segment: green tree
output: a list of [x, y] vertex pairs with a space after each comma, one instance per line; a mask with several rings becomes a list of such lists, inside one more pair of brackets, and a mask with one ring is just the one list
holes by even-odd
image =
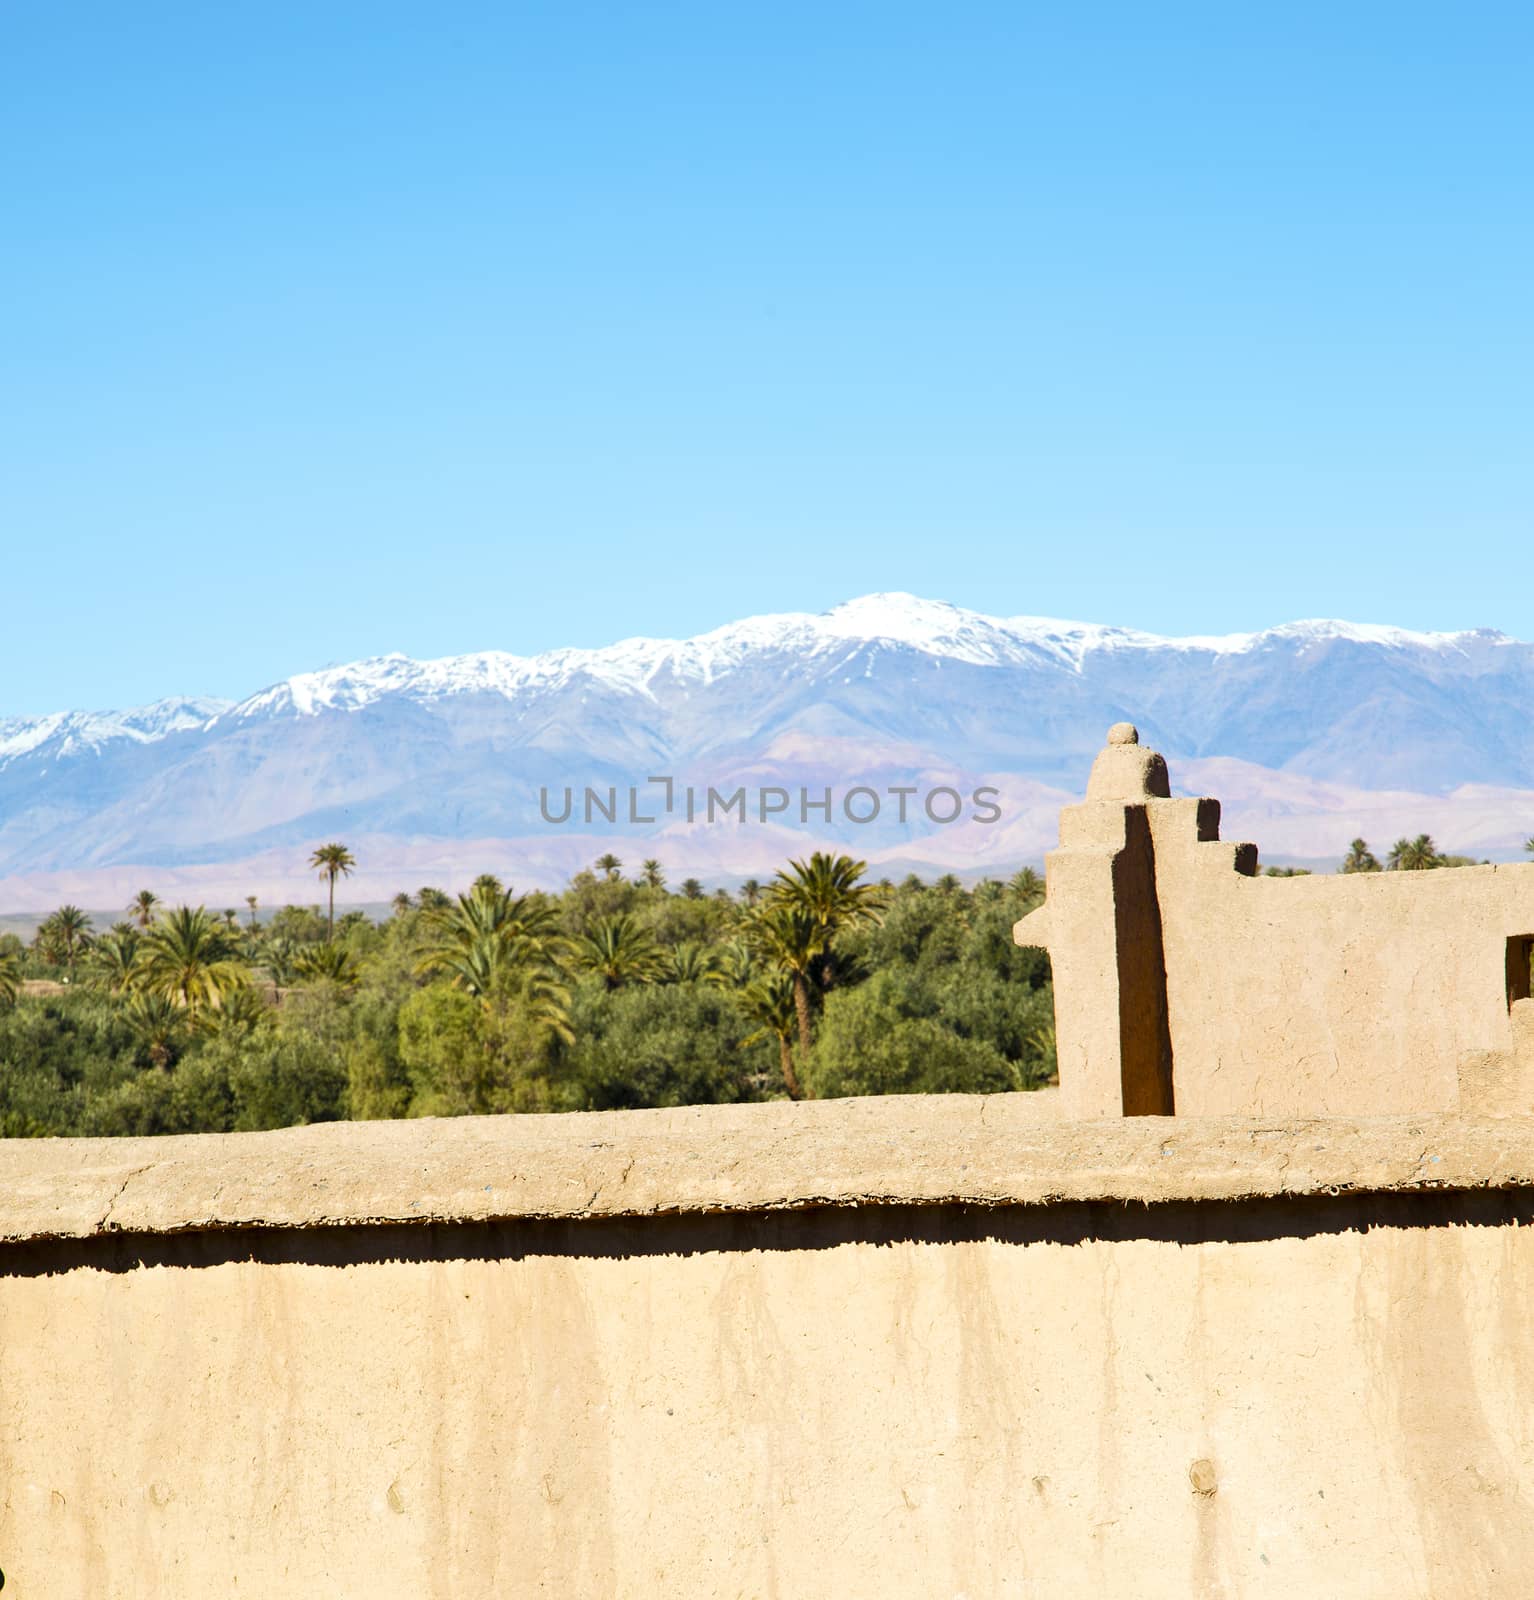
[[140, 992], [131, 996], [123, 1012], [125, 1022], [134, 1040], [153, 1066], [163, 1071], [169, 1070], [187, 1034], [187, 1014], [164, 993]]
[[829, 996], [808, 1076], [808, 1090], [820, 1097], [896, 1093], [999, 1092], [1019, 1086], [1012, 1065], [986, 1040], [960, 1034], [925, 1012], [925, 999], [908, 978], [888, 971], [857, 987]]
[[55, 911], [46, 922], [51, 934], [56, 939], [63, 952], [63, 960], [72, 981], [77, 955], [90, 941], [91, 920], [87, 913], [77, 906], [68, 903]]
[[267, 940], [287, 940], [297, 945], [326, 942], [330, 928], [324, 913], [317, 907], [284, 905], [269, 920], [264, 930]]
[[138, 960], [144, 937], [135, 926], [121, 924], [96, 940], [87, 955], [87, 979], [93, 985], [114, 994], [126, 994], [134, 985]]
[[714, 982], [722, 972], [721, 960], [716, 952], [701, 942], [687, 941], [674, 947], [660, 964], [659, 975], [663, 981], [674, 983], [697, 982]]
[[258, 929], [258, 897], [252, 894], [245, 897], [245, 902], [247, 906], [249, 915], [249, 929], [254, 934]]
[[328, 919], [328, 937], [333, 940], [334, 930], [335, 883], [338, 876], [349, 876], [356, 864], [354, 857], [344, 844], [334, 842], [317, 847], [310, 857], [309, 864], [328, 885], [329, 904]]
[[570, 1088], [584, 1107], [601, 1109], [730, 1102], [754, 1099], [764, 1072], [772, 1072], [771, 1056], [764, 1047], [742, 1048], [744, 1038], [753, 1030], [730, 993], [708, 986], [635, 984], [610, 992], [588, 983], [577, 992], [575, 1017], [576, 1043], [569, 1057]]
[[271, 1009], [256, 988], [248, 982], [242, 982], [223, 995], [218, 1006], [204, 1009], [198, 1013], [197, 1024], [200, 1032], [209, 1036], [231, 1034], [248, 1035], [268, 1020]]
[[719, 948], [716, 957], [716, 970], [707, 980], [729, 988], [740, 989], [751, 983], [757, 975], [754, 953], [751, 945], [746, 938], [737, 936], [729, 939]]
[[443, 906], [433, 906], [423, 915], [428, 943], [415, 969], [419, 977], [453, 971], [473, 951], [496, 951], [495, 963], [520, 967], [537, 966], [556, 967], [568, 950], [568, 942], [559, 933], [557, 912], [544, 896], [536, 894], [518, 896], [512, 889], [496, 889], [485, 883]]
[[784, 902], [761, 907], [746, 920], [744, 932], [747, 939], [769, 964], [784, 973], [791, 981], [796, 1011], [802, 1061], [808, 1062], [811, 1045], [810, 985], [817, 965], [825, 950], [825, 930], [808, 909], [801, 905]]
[[1026, 901], [1034, 900], [1043, 898], [1045, 891], [1044, 880], [1036, 870], [1030, 867], [1024, 867], [1014, 874], [1009, 881], [1009, 886], [1015, 895]]
[[354, 1031], [353, 1004], [326, 984], [294, 991], [270, 1015], [269, 1020], [249, 1031], [236, 1028], [221, 1031], [178, 1064], [177, 1078], [196, 1068], [227, 1081], [230, 1123], [237, 1132], [336, 1120], [347, 1115], [346, 1049]]
[[658, 890], [663, 889], [665, 885], [665, 880], [661, 864], [657, 859], [651, 858], [643, 861], [639, 881], [645, 887]]
[[738, 1003], [748, 1019], [757, 1024], [756, 1030], [741, 1042], [744, 1048], [769, 1037], [776, 1040], [779, 1052], [779, 1067], [784, 1089], [791, 1100], [800, 1100], [804, 1091], [794, 1064], [792, 1044], [797, 1024], [794, 983], [786, 973], [773, 973], [750, 982], [738, 995]]
[[286, 935], [279, 934], [267, 938], [261, 946], [260, 959], [274, 985], [279, 988], [286, 988], [293, 984], [297, 976], [298, 961], [308, 947]]
[[574, 958], [577, 969], [598, 975], [607, 991], [614, 991], [629, 983], [649, 983], [659, 977], [662, 970], [662, 958], [651, 934], [630, 914], [599, 918], [576, 944]]
[[135, 986], [147, 995], [158, 996], [184, 1009], [194, 1018], [203, 1008], [217, 1005], [223, 997], [246, 980], [244, 971], [234, 954], [226, 929], [202, 907], [179, 906], [160, 918], [143, 937], [136, 967]]
[[571, 951], [569, 941], [559, 932], [557, 912], [543, 895], [517, 896], [511, 888], [497, 890], [486, 883], [459, 897], [455, 904], [425, 913], [430, 943], [414, 968], [418, 976], [439, 976], [504, 1017], [514, 1010], [547, 1038], [565, 1039], [568, 1035], [568, 993], [560, 972]]
[[[820, 932], [821, 985], [828, 990], [834, 982], [833, 943], [840, 930], [880, 920], [888, 905], [888, 895], [880, 886], [859, 883], [867, 864], [847, 856], [815, 851], [807, 862], [796, 859], [776, 875], [769, 895], [773, 905], [803, 910]], [[952, 879], [954, 889], [958, 888], [958, 879]]]
[[512, 1004], [492, 1009], [462, 989], [436, 982], [409, 995], [399, 1011], [399, 1056], [412, 1086], [411, 1110], [414, 1114], [451, 1115], [548, 1109], [553, 1094], [548, 1080], [549, 1030], [535, 1014]]
[[595, 866], [598, 871], [603, 873], [609, 881], [617, 881], [620, 876], [622, 861], [610, 852], [604, 854], [597, 859]]
[[323, 945], [309, 946], [299, 953], [293, 964], [295, 974], [304, 981], [333, 983], [342, 993], [357, 989], [361, 975], [358, 961], [342, 946], [328, 943]]
[[701, 883], [697, 878], [689, 877], [682, 882], [681, 893], [686, 899], [695, 900], [702, 898], [704, 890]]
[[15, 1004], [22, 988], [21, 963], [19, 955], [11, 950], [2, 950], [0, 954], [0, 1008], [6, 1008]]
[[1352, 841], [1339, 869], [1344, 874], [1380, 872], [1382, 866], [1363, 838], [1359, 837]]
[[1391, 848], [1388, 858], [1388, 869], [1397, 871], [1414, 870], [1428, 870], [1442, 866], [1443, 861], [1434, 842], [1428, 834], [1421, 834], [1412, 839], [1400, 838]]
[[149, 889], [141, 889], [128, 904], [127, 911], [129, 916], [141, 930], [147, 929], [154, 920], [156, 909], [161, 903], [159, 897]]

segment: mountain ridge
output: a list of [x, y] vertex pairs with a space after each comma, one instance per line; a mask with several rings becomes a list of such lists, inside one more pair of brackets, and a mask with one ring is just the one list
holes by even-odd
[[[570, 870], [577, 835], [548, 828], [536, 798], [546, 785], [627, 786], [664, 772], [680, 783], [888, 784], [906, 781], [1000, 786], [1006, 819], [998, 828], [878, 825], [824, 830], [822, 840], [879, 859], [994, 871], [1043, 854], [1061, 798], [1078, 792], [1108, 724], [1130, 719], [1171, 762], [1174, 785], [1218, 773], [1228, 830], [1300, 859], [1335, 855], [1362, 826], [1432, 827], [1447, 848], [1513, 853], [1534, 824], [1534, 646], [1485, 628], [1431, 634], [1383, 625], [1313, 619], [1249, 633], [1173, 638], [1125, 628], [1034, 617], [1001, 618], [900, 593], [864, 596], [826, 612], [754, 616], [685, 640], [636, 638], [591, 650], [471, 653], [420, 662], [396, 653], [293, 676], [236, 701], [177, 695], [131, 710], [0, 721], [0, 895], [107, 870], [189, 872], [274, 861], [330, 837], [367, 838], [378, 862], [447, 859], [491, 839], [548, 874]], [[759, 870], [766, 837], [617, 826], [591, 838], [647, 840], [685, 869], [688, 848], [714, 872]]]
[[[631, 687], [664, 666], [697, 666], [696, 676], [710, 682], [737, 646], [852, 643], [886, 640], [975, 665], [1009, 664], [999, 653], [980, 650], [977, 638], [987, 633], [1047, 653], [1080, 669], [1082, 658], [1092, 651], [1128, 648], [1239, 656], [1281, 640], [1321, 643], [1339, 641], [1463, 654], [1466, 640], [1492, 646], [1524, 643], [1492, 628], [1431, 632], [1335, 619], [1302, 619], [1261, 630], [1215, 635], [1164, 635], [1132, 628], [1028, 615], [1002, 617], [894, 591], [863, 596], [821, 613], [765, 613], [682, 639], [638, 635], [593, 648], [563, 647], [526, 656], [496, 649], [421, 659], [397, 651], [288, 676], [237, 700], [191, 695], [167, 696], [141, 707], [100, 710], [69, 709], [33, 717], [0, 718], [0, 761], [25, 751], [13, 744], [23, 729], [63, 726], [73, 720], [126, 725], [167, 708], [206, 707], [204, 722], [243, 716], [287, 704], [301, 716], [323, 709], [356, 709], [390, 692], [513, 692], [581, 671], [599, 673], [616, 686]], [[961, 619], [945, 635], [931, 624], [939, 617]], [[371, 695], [340, 698], [349, 679]], [[163, 731], [195, 725], [194, 719]]]

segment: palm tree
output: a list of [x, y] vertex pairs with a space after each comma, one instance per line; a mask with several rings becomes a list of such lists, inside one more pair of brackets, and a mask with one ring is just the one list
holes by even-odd
[[234, 908], [226, 908], [223, 914], [226, 927], [232, 931], [238, 929], [238, 923], [237, 910]]
[[844, 928], [868, 922], [879, 922], [888, 903], [888, 895], [879, 886], [859, 883], [867, 864], [847, 856], [815, 852], [808, 861], [791, 861], [787, 870], [777, 873], [770, 891], [770, 904], [804, 910], [819, 931], [823, 987], [830, 988], [834, 975], [831, 947], [836, 934]]
[[424, 885], [417, 892], [416, 901], [421, 910], [426, 911], [445, 909], [452, 904], [451, 897], [439, 888]]
[[542, 1030], [570, 1044], [574, 1038], [569, 1015], [570, 993], [557, 966], [521, 958], [515, 946], [484, 935], [468, 945], [441, 956], [434, 969], [437, 974], [448, 977], [451, 983], [490, 1007], [499, 999], [510, 1000]]
[[21, 964], [19, 955], [13, 950], [0, 951], [0, 1009], [4, 1009], [14, 1004], [22, 989]]
[[[497, 891], [484, 884], [459, 897], [455, 903], [429, 908], [424, 917], [433, 940], [416, 965], [416, 975], [451, 974], [455, 983], [479, 993], [485, 988], [480, 981], [498, 971], [539, 968], [556, 969], [568, 950], [568, 943], [558, 931], [557, 913], [541, 894], [518, 896], [510, 888]], [[476, 979], [464, 965], [473, 954]]]
[[185, 1031], [185, 1014], [173, 1001], [163, 994], [143, 992], [133, 995], [121, 1014], [131, 1036], [145, 1052], [153, 1065], [163, 1071], [168, 1071], [173, 1061], [175, 1050]]
[[541, 894], [518, 895], [510, 888], [497, 890], [483, 884], [452, 901], [430, 907], [426, 913], [426, 925], [437, 936], [437, 948], [465, 948], [480, 937], [489, 936], [508, 942], [523, 940], [540, 945], [540, 956], [562, 943], [557, 932], [557, 914], [553, 905]]
[[663, 889], [665, 885], [665, 880], [660, 861], [652, 858], [645, 860], [642, 864], [639, 882], [644, 886], [653, 889]]
[[1350, 874], [1379, 872], [1381, 868], [1379, 861], [1370, 850], [1365, 840], [1360, 837], [1352, 841], [1340, 869], [1343, 874]]
[[739, 893], [747, 908], [755, 908], [762, 894], [762, 886], [758, 879], [750, 877], [741, 884]]
[[1009, 886], [1014, 893], [1024, 900], [1038, 899], [1044, 895], [1045, 887], [1044, 881], [1036, 870], [1030, 867], [1024, 867], [1014, 874], [1009, 881]]
[[609, 852], [599, 857], [595, 863], [596, 869], [604, 873], [609, 881], [617, 881], [620, 875], [621, 860]]
[[218, 1008], [199, 1013], [196, 1023], [199, 1032], [209, 1035], [250, 1035], [269, 1015], [269, 1006], [258, 991], [248, 981], [238, 985], [223, 997]]
[[718, 987], [735, 989], [744, 988], [756, 976], [753, 952], [750, 944], [745, 938], [735, 937], [725, 943], [718, 953], [715, 971], [704, 980]]
[[62, 946], [67, 968], [72, 981], [77, 951], [89, 942], [91, 918], [80, 908], [71, 904], [60, 907], [48, 920], [54, 935]]
[[260, 953], [260, 963], [267, 971], [274, 987], [281, 989], [291, 986], [295, 977], [298, 963], [303, 953], [303, 948], [289, 936], [281, 935], [265, 940]]
[[409, 913], [413, 908], [413, 903], [409, 894], [402, 892], [395, 895], [391, 903], [393, 912], [396, 917], [401, 917]]
[[258, 897], [252, 894], [245, 897], [245, 901], [248, 908], [250, 920], [249, 926], [252, 933], [256, 932], [258, 928], [257, 910], [258, 906]]
[[142, 933], [130, 924], [118, 924], [112, 931], [96, 940], [87, 957], [88, 981], [110, 993], [124, 994], [134, 986], [138, 958], [143, 939]]
[[681, 888], [682, 895], [689, 900], [696, 900], [703, 897], [703, 887], [700, 881], [695, 878], [689, 877], [683, 881]]
[[1442, 859], [1431, 837], [1426, 834], [1421, 834], [1412, 839], [1400, 838], [1391, 848], [1388, 859], [1389, 870], [1428, 870], [1442, 865]]
[[329, 943], [322, 945], [312, 945], [302, 952], [294, 962], [294, 971], [299, 977], [313, 981], [327, 982], [344, 991], [355, 990], [360, 981], [360, 969], [354, 956], [342, 946]]
[[144, 937], [136, 969], [135, 987], [150, 995], [157, 995], [195, 1015], [205, 1006], [216, 1006], [224, 996], [244, 981], [244, 971], [234, 956], [226, 930], [202, 907], [179, 906], [160, 918]]
[[1445, 866], [1447, 858], [1440, 852], [1431, 837], [1425, 833], [1417, 836], [1412, 842], [1410, 858], [1414, 865], [1408, 870], [1426, 870]]
[[147, 929], [154, 919], [155, 909], [160, 903], [160, 898], [149, 889], [143, 889], [137, 893], [129, 903], [127, 910], [130, 917], [136, 922], [140, 929]]
[[628, 982], [651, 982], [660, 975], [662, 958], [650, 934], [629, 914], [597, 918], [584, 937], [577, 941], [574, 960], [579, 968], [600, 976], [606, 989], [612, 992]]
[[450, 903], [428, 908], [425, 922], [435, 940], [416, 965], [417, 975], [439, 975], [491, 1007], [498, 999], [515, 1001], [530, 1019], [548, 1033], [568, 1043], [574, 1039], [569, 1023], [569, 992], [562, 980], [560, 965], [569, 953], [569, 942], [558, 930], [557, 912], [547, 899], [537, 894], [518, 896], [510, 889], [494, 891], [486, 883]]
[[318, 847], [311, 856], [309, 866], [318, 870], [319, 877], [328, 881], [329, 896], [328, 935], [333, 941], [334, 933], [334, 890], [337, 876], [350, 874], [356, 864], [355, 859], [347, 847], [339, 843], [330, 843]]
[[745, 935], [761, 955], [790, 978], [797, 1018], [802, 1065], [807, 1065], [811, 1044], [809, 983], [816, 963], [825, 952], [825, 929], [805, 906], [784, 902], [768, 904], [750, 915], [745, 924]]
[[723, 970], [719, 954], [705, 945], [694, 941], [688, 941], [680, 944], [670, 951], [663, 968], [664, 981], [674, 983], [716, 983]]
[[746, 987], [737, 998], [748, 1019], [758, 1024], [757, 1030], [741, 1041], [743, 1049], [766, 1037], [776, 1037], [780, 1054], [780, 1068], [785, 1089], [792, 1101], [803, 1098], [802, 1086], [794, 1065], [792, 1043], [796, 1022], [796, 1007], [793, 981], [785, 974], [777, 973], [757, 980]]
[[492, 873], [482, 873], [475, 878], [471, 886], [471, 893], [482, 891], [498, 895], [503, 892], [503, 885], [500, 879]]

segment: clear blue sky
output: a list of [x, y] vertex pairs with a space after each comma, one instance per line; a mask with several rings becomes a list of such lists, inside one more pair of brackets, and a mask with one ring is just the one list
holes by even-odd
[[0, 9], [0, 526], [5, 714], [131, 704], [176, 691], [242, 694], [291, 672], [395, 648], [417, 655], [603, 643], [634, 632], [687, 634], [763, 609], [819, 609], [867, 590], [902, 588], [1004, 614], [1035, 612], [1179, 631], [1224, 631], [1315, 615], [1534, 634], [1534, 95], [1534, 13], [1525, 5], [770, 4], [60, 4], [19, 0]]

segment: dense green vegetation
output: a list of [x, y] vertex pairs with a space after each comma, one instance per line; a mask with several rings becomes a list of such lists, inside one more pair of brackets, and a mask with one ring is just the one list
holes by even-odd
[[136, 896], [121, 921], [99, 930], [78, 907], [63, 906], [43, 923], [30, 945], [0, 937], [0, 1134], [121, 1134], [258, 1129], [319, 1120], [620, 1107], [919, 1091], [994, 1091], [1038, 1087], [1055, 1073], [1048, 958], [1012, 944], [1011, 924], [1042, 897], [1035, 872], [966, 889], [955, 879], [868, 884], [861, 862], [818, 854], [732, 896], [688, 880], [673, 894], [653, 860], [631, 877], [608, 855], [558, 895], [517, 893], [487, 874], [456, 899], [432, 888], [397, 896], [386, 919], [334, 911], [334, 881], [356, 865], [344, 845], [326, 845], [310, 859], [327, 890], [325, 909], [288, 906], [262, 921], [254, 896], [242, 912], [163, 906], [149, 889]]

